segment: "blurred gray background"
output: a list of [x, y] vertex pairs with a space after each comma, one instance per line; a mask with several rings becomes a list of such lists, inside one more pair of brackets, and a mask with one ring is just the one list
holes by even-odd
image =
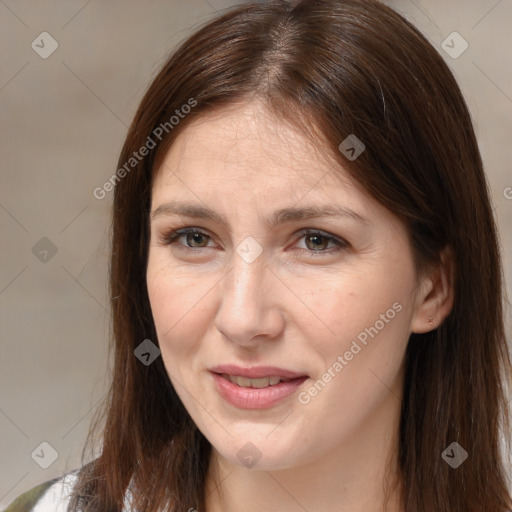
[[[0, 509], [28, 488], [80, 466], [81, 451], [94, 409], [106, 391], [109, 339], [107, 284], [109, 211], [113, 193], [100, 200], [92, 195], [115, 172], [118, 155], [129, 124], [146, 87], [173, 48], [202, 23], [224, 9], [240, 2], [224, 0], [173, 0], [145, 2], [138, 0], [25, 1], [0, 0], [0, 43], [3, 51], [0, 69], [1, 149], [0, 230], [1, 234], [0, 299], [1, 354], [0, 365]], [[512, 0], [391, 0], [387, 2], [418, 26], [450, 65], [463, 90], [473, 116], [490, 184], [495, 213], [499, 224], [509, 296], [512, 288], [512, 140]], [[510, 337], [510, 309], [506, 315]]]

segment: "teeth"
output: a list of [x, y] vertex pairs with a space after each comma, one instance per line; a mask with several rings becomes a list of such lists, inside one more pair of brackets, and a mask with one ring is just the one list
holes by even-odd
[[276, 376], [253, 379], [241, 376], [234, 376], [226, 374], [222, 374], [222, 376], [231, 382], [241, 387], [265, 388], [266, 387], [275, 385], [282, 381], [286, 381], [291, 379], [277, 377]]
[[[242, 387], [252, 387], [252, 383], [251, 379], [243, 377], [239, 377], [233, 376], [235, 377], [230, 377], [231, 382], [237, 384]], [[261, 378], [257, 380], [261, 381]], [[268, 385], [268, 379], [266, 384]]]

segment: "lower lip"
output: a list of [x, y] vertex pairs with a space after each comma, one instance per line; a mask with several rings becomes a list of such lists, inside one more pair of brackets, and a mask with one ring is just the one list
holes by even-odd
[[297, 389], [308, 377], [302, 377], [281, 382], [275, 385], [264, 388], [247, 388], [239, 386], [224, 378], [221, 375], [213, 373], [214, 378], [217, 390], [224, 399], [236, 407], [244, 409], [261, 409], [270, 408], [282, 400], [293, 394]]

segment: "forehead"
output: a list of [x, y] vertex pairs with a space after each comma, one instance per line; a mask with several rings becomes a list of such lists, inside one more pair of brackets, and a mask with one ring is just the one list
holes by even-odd
[[268, 184], [271, 179], [273, 185], [296, 190], [301, 188], [322, 190], [334, 187], [355, 190], [358, 186], [341, 165], [329, 157], [325, 147], [269, 113], [261, 103], [253, 102], [209, 115], [187, 126], [176, 139], [166, 155], [155, 177], [153, 193], [177, 176], [188, 183], [225, 186], [229, 183], [250, 188]]
[[247, 104], [235, 109], [220, 111], [213, 116], [206, 116], [184, 128], [167, 152], [153, 182], [151, 196], [153, 212], [173, 202], [185, 202], [195, 207], [202, 205], [214, 210], [217, 216], [225, 214], [239, 218], [275, 218], [277, 211], [296, 208], [341, 208], [367, 220], [382, 233], [397, 231], [400, 237], [407, 235], [402, 222], [355, 181], [341, 163], [330, 156], [326, 149], [298, 130], [270, 115], [259, 104]]

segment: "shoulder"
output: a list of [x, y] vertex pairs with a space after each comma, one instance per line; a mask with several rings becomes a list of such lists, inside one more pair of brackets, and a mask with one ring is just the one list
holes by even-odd
[[67, 507], [72, 490], [77, 478], [78, 469], [65, 475], [43, 483], [25, 492], [16, 498], [3, 512], [66, 512]]
[[[80, 472], [85, 468], [80, 468], [66, 474], [43, 483], [25, 492], [19, 496], [6, 507], [2, 512], [67, 512], [68, 505]], [[132, 489], [132, 481], [131, 480], [125, 495], [122, 512], [133, 512], [132, 504], [133, 498]]]

